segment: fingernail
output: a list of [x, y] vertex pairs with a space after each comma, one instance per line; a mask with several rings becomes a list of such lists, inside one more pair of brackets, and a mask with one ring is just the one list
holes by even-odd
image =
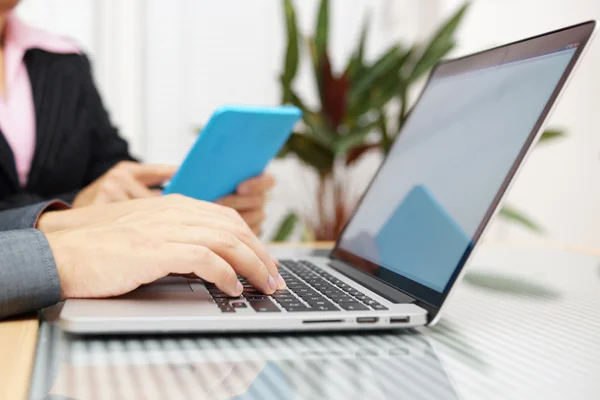
[[241, 194], [247, 194], [249, 191], [249, 187], [246, 185], [240, 185], [238, 188], [238, 193]]
[[268, 285], [269, 289], [273, 292], [277, 291], [278, 287], [277, 283], [276, 282], [273, 277], [269, 275]]
[[283, 278], [279, 273], [277, 276], [277, 281], [279, 286], [278, 287], [279, 290], [282, 290], [286, 288], [286, 284]]
[[235, 294], [239, 296], [243, 291], [243, 286], [240, 281], [237, 281], [235, 289]]

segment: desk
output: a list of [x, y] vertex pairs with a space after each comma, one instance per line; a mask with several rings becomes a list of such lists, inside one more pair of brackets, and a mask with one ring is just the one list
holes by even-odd
[[[140, 338], [79, 338], [65, 335], [52, 323], [43, 323], [39, 332], [41, 343], [33, 378], [32, 395], [42, 399], [47, 393], [84, 399], [97, 392], [100, 398], [116, 398], [116, 389], [123, 398], [333, 398], [372, 398], [449, 399], [508, 399], [557, 398], [595, 399], [600, 396], [600, 256], [591, 252], [577, 252], [546, 246], [533, 249], [521, 246], [491, 245], [482, 248], [472, 264], [470, 272], [437, 326], [404, 333], [324, 335], [242, 336], [192, 336]], [[23, 397], [29, 376], [37, 324], [34, 319], [0, 324], [0, 343], [4, 346], [0, 366], [3, 390], [0, 398], [17, 399]]]

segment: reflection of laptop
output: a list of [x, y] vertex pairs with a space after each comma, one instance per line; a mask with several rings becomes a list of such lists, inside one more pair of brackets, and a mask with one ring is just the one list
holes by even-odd
[[239, 336], [169, 337], [165, 338], [149, 337], [72, 337], [61, 342], [63, 348], [43, 364], [45, 368], [35, 368], [31, 398], [43, 398], [46, 393], [74, 398], [93, 398], [97, 393], [107, 398], [144, 398], [153, 393], [168, 393], [168, 398], [231, 399], [432, 399], [458, 400], [456, 389], [432, 346], [424, 335], [408, 331], [402, 334], [340, 335], [333, 339], [318, 335]]
[[[290, 331], [400, 328], [434, 323], [484, 231], [521, 164], [541, 133], [544, 122], [588, 42], [595, 27], [595, 22], [588, 22], [437, 65], [403, 129], [329, 257], [315, 257], [300, 261], [283, 260], [280, 270], [290, 289], [265, 297], [247, 285], [243, 298], [231, 299], [211, 285], [200, 281], [171, 278], [118, 298], [101, 300], [68, 300], [60, 316], [63, 329], [84, 333], [189, 331], [206, 332], [231, 331]], [[423, 188], [416, 195], [429, 204], [418, 205], [411, 191], [416, 187]]]

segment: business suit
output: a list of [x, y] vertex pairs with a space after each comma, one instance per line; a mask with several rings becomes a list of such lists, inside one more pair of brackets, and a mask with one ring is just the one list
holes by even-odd
[[49, 208], [61, 206], [55, 202], [46, 202], [6, 211], [0, 213], [0, 319], [19, 314], [40, 309], [60, 301], [60, 283], [57, 269], [51, 249], [43, 233], [38, 230], [33, 229], [40, 214]]
[[111, 124], [93, 80], [89, 61], [86, 56], [78, 54], [57, 54], [38, 49], [30, 49], [25, 55], [25, 62], [30, 80], [35, 109], [36, 129], [36, 141], [34, 155], [26, 187], [20, 185], [11, 148], [3, 135], [0, 135], [0, 211], [55, 199], [72, 202], [79, 191], [101, 176], [118, 162], [133, 159], [128, 151], [128, 146]]

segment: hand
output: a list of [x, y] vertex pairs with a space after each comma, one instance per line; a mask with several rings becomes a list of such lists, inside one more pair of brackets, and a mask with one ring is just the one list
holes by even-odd
[[223, 198], [216, 201], [217, 204], [223, 205], [234, 209], [239, 212], [242, 217], [250, 227], [255, 234], [259, 235], [261, 231], [261, 226], [265, 218], [265, 213], [264, 209], [268, 192], [273, 188], [275, 181], [271, 174], [266, 173], [243, 182], [239, 185], [235, 194]]
[[[177, 195], [170, 195], [146, 201], [145, 208], [116, 218], [103, 220], [92, 224], [46, 234], [57, 266], [61, 287], [62, 298], [87, 298], [117, 296], [171, 274], [192, 274], [216, 285], [226, 293], [236, 297], [242, 293], [243, 288], [236, 275], [243, 275], [258, 289], [269, 295], [286, 284], [278, 273], [274, 260], [241, 218], [234, 210], [210, 203], [197, 201]], [[102, 216], [104, 205], [89, 207], [96, 213]]]
[[163, 165], [142, 164], [134, 162], [120, 162], [95, 181], [83, 189], [76, 197], [73, 203], [73, 207], [81, 207], [95, 204], [117, 202], [132, 199], [154, 197], [159, 196], [161, 192], [149, 190], [149, 186], [159, 185], [169, 179], [175, 174], [177, 166]]

